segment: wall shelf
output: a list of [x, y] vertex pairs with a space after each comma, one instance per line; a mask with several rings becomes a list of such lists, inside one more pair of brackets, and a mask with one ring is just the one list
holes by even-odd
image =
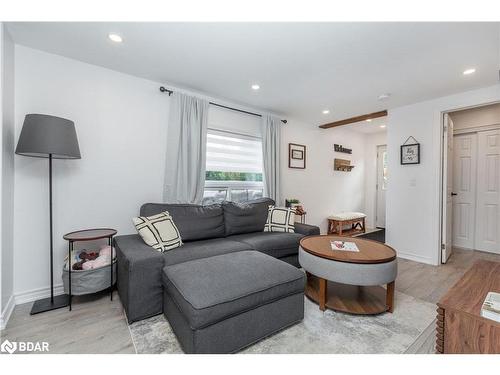
[[349, 172], [355, 167], [354, 165], [350, 165], [350, 160], [343, 159], [339, 159], [335, 158], [334, 161], [334, 170], [336, 171], [340, 171]]

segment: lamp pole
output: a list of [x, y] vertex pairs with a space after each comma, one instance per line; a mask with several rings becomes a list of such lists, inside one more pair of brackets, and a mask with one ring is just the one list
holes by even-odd
[[[51, 295], [51, 304], [55, 303], [54, 302], [54, 298], [53, 267], [53, 211], [52, 204], [53, 206], [52, 195], [52, 155], [50, 152], [49, 157], [49, 214], [50, 238], [50, 273]], [[71, 265], [71, 260], [69, 260], [69, 261]]]

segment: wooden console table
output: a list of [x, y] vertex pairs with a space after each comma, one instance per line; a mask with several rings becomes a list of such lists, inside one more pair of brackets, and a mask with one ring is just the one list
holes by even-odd
[[500, 263], [482, 260], [475, 263], [453, 287], [438, 301], [437, 316], [436, 353], [463, 354], [500, 353], [500, 323], [481, 317], [480, 313], [483, 301], [489, 291], [500, 292]]

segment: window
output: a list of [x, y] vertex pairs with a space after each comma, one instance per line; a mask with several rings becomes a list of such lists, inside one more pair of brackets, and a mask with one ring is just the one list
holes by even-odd
[[260, 138], [224, 131], [209, 129], [207, 136], [206, 177], [203, 205], [228, 200], [239, 202], [260, 198], [263, 196], [263, 176], [262, 143]]
[[384, 151], [382, 155], [382, 165], [383, 169], [382, 174], [383, 172], [382, 178], [383, 176], [382, 185], [382, 190], [387, 190], [388, 173], [387, 160], [387, 151]]

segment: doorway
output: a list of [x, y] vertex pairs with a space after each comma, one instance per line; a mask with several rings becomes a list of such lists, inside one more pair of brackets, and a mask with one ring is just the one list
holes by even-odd
[[477, 250], [500, 254], [500, 104], [486, 106], [453, 112], [444, 115], [443, 124], [443, 143], [442, 236], [442, 250], [441, 259], [442, 263], [446, 263], [452, 253], [453, 247], [469, 250]]
[[387, 179], [387, 145], [378, 145], [377, 148], [377, 171], [376, 194], [376, 227], [385, 229], [386, 225], [386, 201]]

